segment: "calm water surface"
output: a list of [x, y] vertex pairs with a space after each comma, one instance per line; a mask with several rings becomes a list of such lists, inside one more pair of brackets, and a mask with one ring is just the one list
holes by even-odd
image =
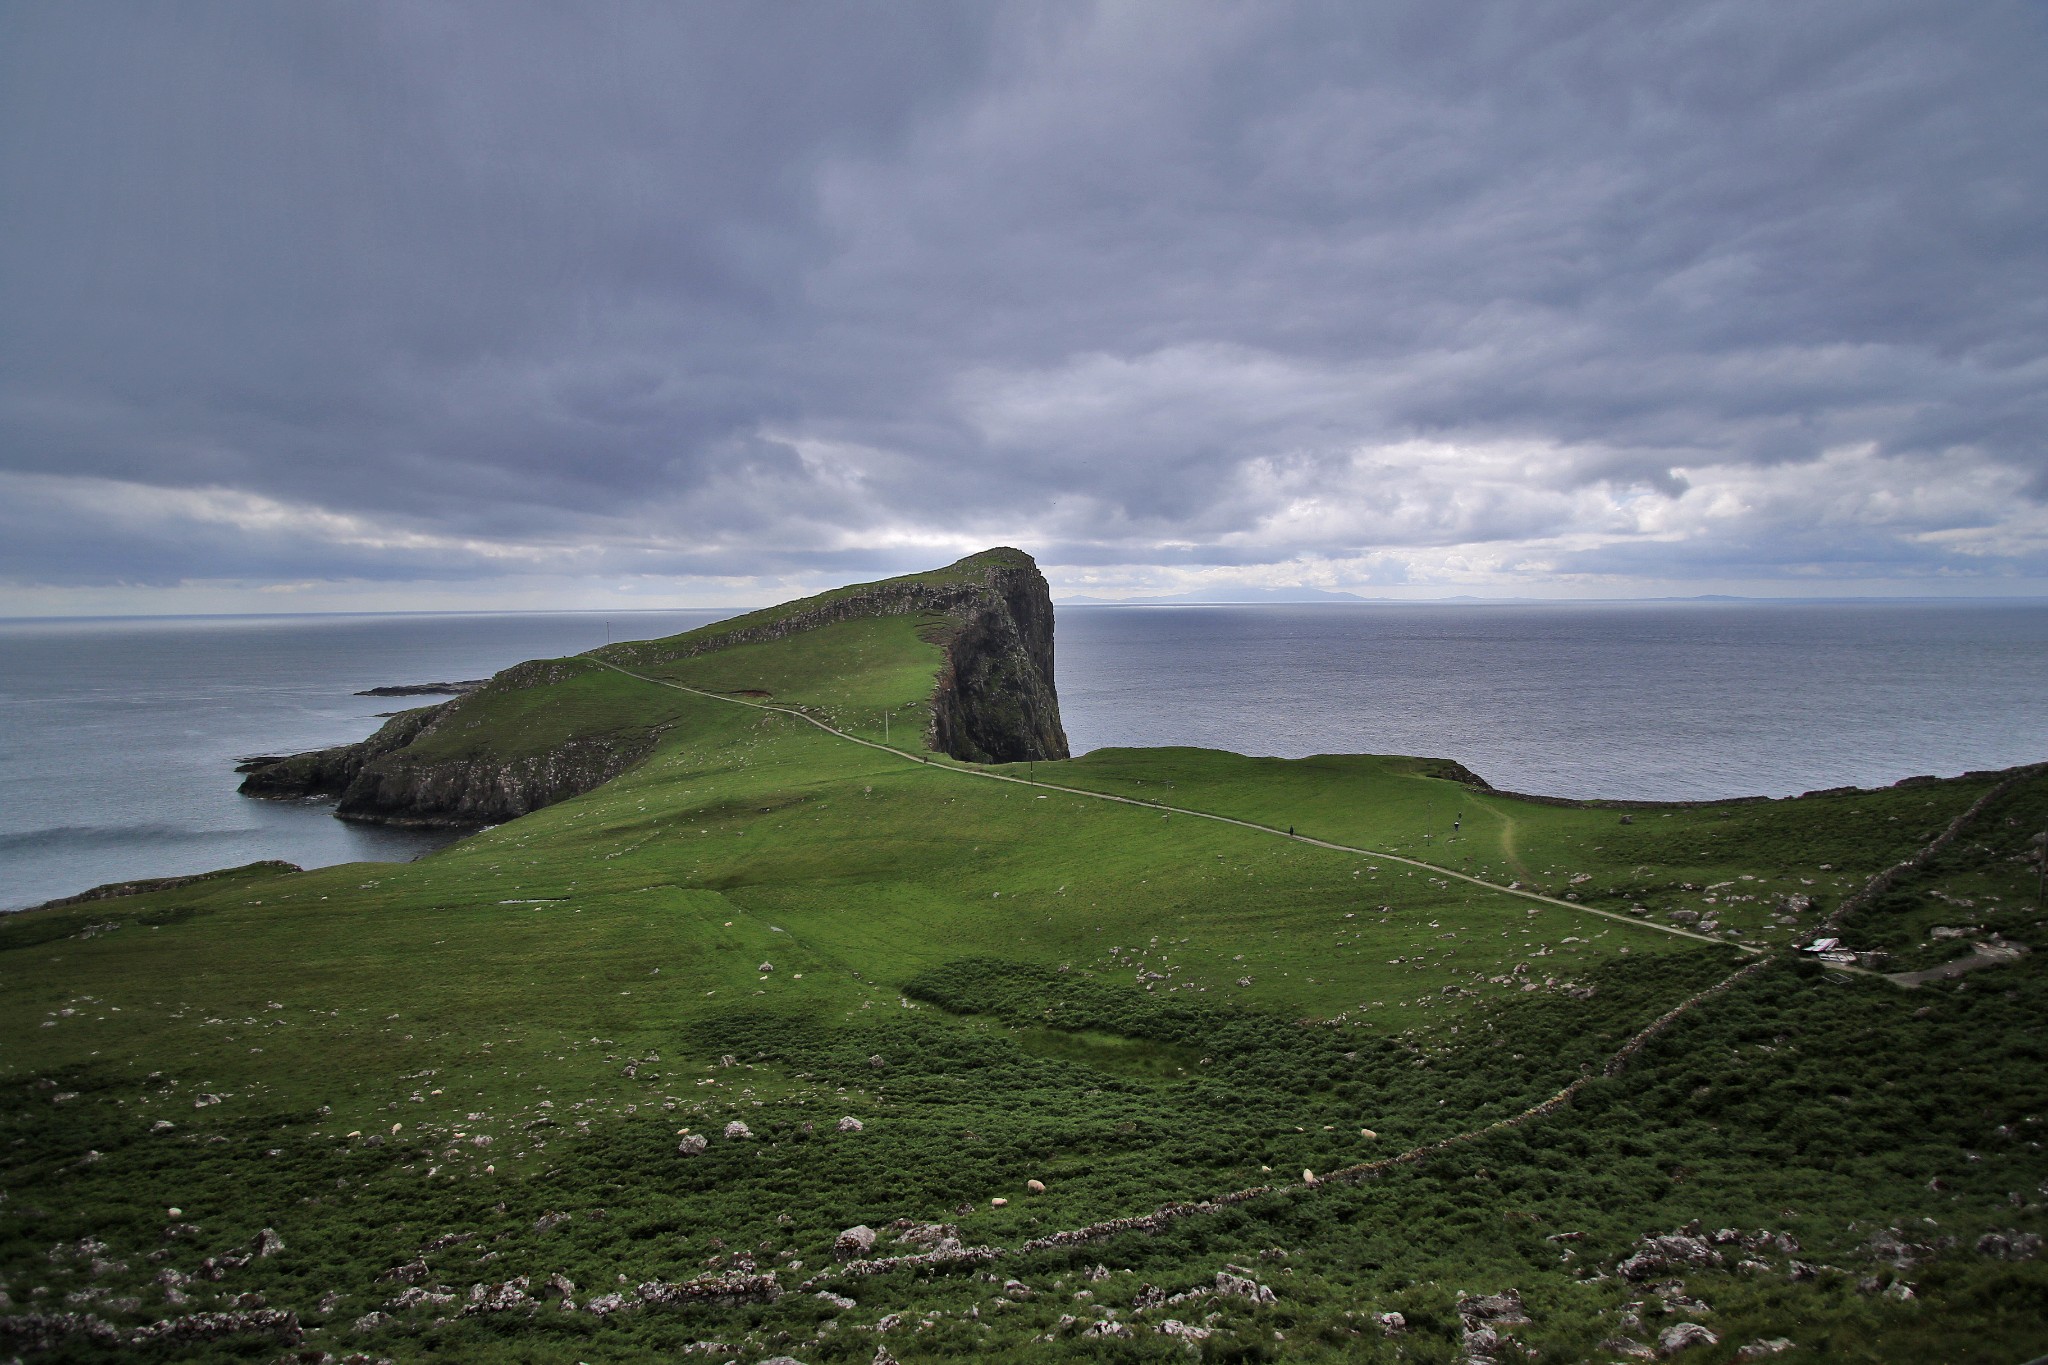
[[[338, 616], [0, 623], [0, 907], [16, 908], [111, 881], [197, 872], [272, 857], [314, 867], [352, 860], [405, 860], [450, 841], [447, 833], [385, 829], [333, 820], [326, 805], [263, 801], [238, 796], [234, 761], [242, 755], [292, 752], [362, 739], [382, 723], [377, 714], [441, 699], [353, 697], [374, 686], [483, 677], [525, 659], [579, 652], [605, 643], [605, 617], [567, 614]], [[697, 627], [725, 612], [614, 614], [614, 638], [653, 638]]]
[[1560, 796], [1665, 799], [1789, 794], [1830, 785], [1880, 785], [1923, 772], [1944, 775], [2048, 759], [2048, 603], [1359, 605], [1282, 607], [1066, 608], [1059, 617], [1059, 696], [1074, 748], [1190, 744], [1286, 758], [1330, 751], [1411, 754], [1457, 758], [1499, 788]]
[[[2004, 766], [2048, 757], [2048, 604], [1750, 604], [1061, 608], [1058, 623], [1058, 690], [1073, 747], [1194, 744], [1283, 757], [1323, 752], [1412, 753], [1456, 757], [1501, 788], [1561, 795], [1674, 799], [1767, 794]], [[250, 801], [235, 794], [234, 759], [358, 740], [408, 700], [353, 697], [368, 686], [484, 676], [524, 659], [573, 653], [604, 643], [605, 618], [586, 614], [371, 616], [0, 623], [0, 907], [18, 907], [114, 880], [195, 872], [271, 857], [308, 865], [417, 856], [449, 837], [334, 821], [324, 805]], [[613, 615], [613, 638], [656, 638], [720, 619], [720, 611]]]

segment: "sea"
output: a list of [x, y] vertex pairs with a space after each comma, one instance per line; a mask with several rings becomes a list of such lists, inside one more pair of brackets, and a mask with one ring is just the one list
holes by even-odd
[[[1456, 758], [1498, 788], [1553, 796], [1693, 800], [1868, 785], [2048, 760], [2048, 601], [2011, 602], [1712, 602], [1060, 607], [1057, 618], [1057, 686], [1072, 747], [1195, 745], [1284, 758], [1323, 753], [1401, 753]], [[663, 637], [723, 618], [727, 611], [353, 615], [0, 621], [0, 909], [20, 908], [110, 882], [191, 873], [268, 858], [308, 865], [411, 859], [457, 836], [343, 823], [322, 802], [268, 802], [238, 796], [237, 759], [350, 742], [370, 734], [385, 713], [434, 699], [359, 697], [369, 687], [479, 678], [528, 658], [568, 655], [614, 640]]]

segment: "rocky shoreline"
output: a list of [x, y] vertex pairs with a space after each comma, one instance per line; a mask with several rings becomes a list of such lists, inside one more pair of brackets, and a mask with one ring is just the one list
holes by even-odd
[[463, 695], [479, 690], [488, 684], [488, 678], [462, 681], [380, 686], [356, 692], [355, 696], [376, 697], [449, 696]]

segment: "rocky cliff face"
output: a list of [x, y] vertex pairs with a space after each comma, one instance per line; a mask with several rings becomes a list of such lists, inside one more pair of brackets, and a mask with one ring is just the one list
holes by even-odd
[[930, 746], [936, 750], [971, 761], [1013, 762], [1034, 759], [1063, 759], [1070, 756], [1054, 684], [1053, 612], [1047, 583], [1026, 556], [1025, 566], [996, 569], [989, 574], [985, 595], [962, 604], [958, 627], [945, 642], [947, 661], [935, 686]]
[[[970, 557], [935, 573], [869, 584], [740, 618], [722, 628], [597, 653], [628, 667], [665, 662], [739, 645], [778, 640], [839, 621], [884, 615], [937, 615], [944, 622], [931, 637], [945, 652], [932, 697], [929, 748], [972, 762], [1011, 762], [1069, 756], [1054, 684], [1053, 612], [1048, 587], [1028, 554], [1000, 548]], [[507, 691], [555, 684], [589, 666], [572, 661], [534, 661], [503, 672], [481, 690], [443, 704], [404, 712], [360, 743], [296, 755], [251, 769], [239, 790], [248, 795], [276, 799], [337, 796], [336, 815], [345, 819], [424, 827], [462, 827], [502, 822], [595, 788], [633, 766], [653, 748], [659, 733], [574, 737], [538, 754], [433, 757], [435, 735], [458, 735]]]
[[242, 794], [273, 799], [338, 796], [335, 813], [339, 818], [402, 826], [462, 828], [503, 822], [595, 788], [633, 765], [653, 747], [658, 731], [623, 738], [612, 735], [573, 738], [542, 753], [513, 756], [424, 757], [415, 746], [437, 735], [457, 733], [505, 692], [552, 684], [589, 666], [566, 661], [535, 661], [502, 672], [483, 689], [444, 704], [403, 712], [360, 743], [296, 755], [249, 771], [240, 787]]
[[934, 690], [929, 748], [976, 763], [1060, 759], [1070, 756], [1054, 684], [1053, 610], [1047, 583], [1028, 554], [1007, 547], [973, 555], [937, 572], [864, 585], [737, 620], [721, 631], [700, 632], [609, 653], [623, 666], [667, 662], [737, 645], [777, 640], [840, 621], [887, 615], [940, 614], [946, 622], [933, 637], [946, 653]]

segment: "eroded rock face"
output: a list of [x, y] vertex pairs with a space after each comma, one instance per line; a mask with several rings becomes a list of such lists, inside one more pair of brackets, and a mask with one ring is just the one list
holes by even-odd
[[505, 670], [479, 691], [443, 704], [402, 712], [362, 742], [295, 755], [251, 769], [239, 788], [242, 794], [272, 799], [336, 796], [336, 817], [370, 823], [429, 828], [463, 828], [506, 821], [593, 789], [626, 770], [652, 750], [660, 731], [575, 737], [539, 753], [500, 755], [487, 753], [434, 757], [429, 741], [440, 735], [458, 736], [513, 692], [554, 685], [589, 671], [593, 665], [579, 660], [536, 660]]
[[[1054, 684], [1053, 613], [1048, 586], [1029, 555], [1001, 548], [970, 557], [938, 574], [883, 581], [827, 595], [717, 634], [685, 636], [612, 657], [643, 666], [747, 644], [780, 639], [841, 621], [892, 615], [933, 615], [943, 622], [930, 637], [945, 653], [931, 699], [929, 748], [969, 762], [1005, 762], [1068, 757]], [[446, 746], [495, 710], [507, 693], [565, 682], [598, 666], [585, 659], [533, 660], [498, 674], [483, 688], [445, 703], [402, 712], [365, 741], [251, 764], [239, 791], [272, 800], [335, 796], [340, 819], [414, 827], [464, 828], [500, 823], [594, 789], [636, 764], [654, 749], [660, 730], [575, 736], [537, 753], [446, 753]]]
[[672, 650], [642, 648], [635, 656], [647, 662], [664, 662], [737, 645], [772, 641], [841, 621], [895, 615], [938, 615], [946, 622], [932, 638], [946, 653], [933, 693], [928, 747], [953, 757], [978, 762], [1012, 762], [1069, 757], [1054, 684], [1053, 610], [1048, 587], [1029, 554], [999, 547], [964, 559], [938, 573], [878, 582], [822, 596], [768, 619], [705, 637], [680, 637]]
[[955, 757], [976, 761], [1013, 762], [1034, 759], [1063, 759], [1069, 755], [1054, 685], [1053, 611], [1046, 582], [1026, 556], [1023, 565], [989, 570], [986, 594], [962, 607], [960, 628], [946, 644], [947, 659], [933, 696], [932, 747]]

